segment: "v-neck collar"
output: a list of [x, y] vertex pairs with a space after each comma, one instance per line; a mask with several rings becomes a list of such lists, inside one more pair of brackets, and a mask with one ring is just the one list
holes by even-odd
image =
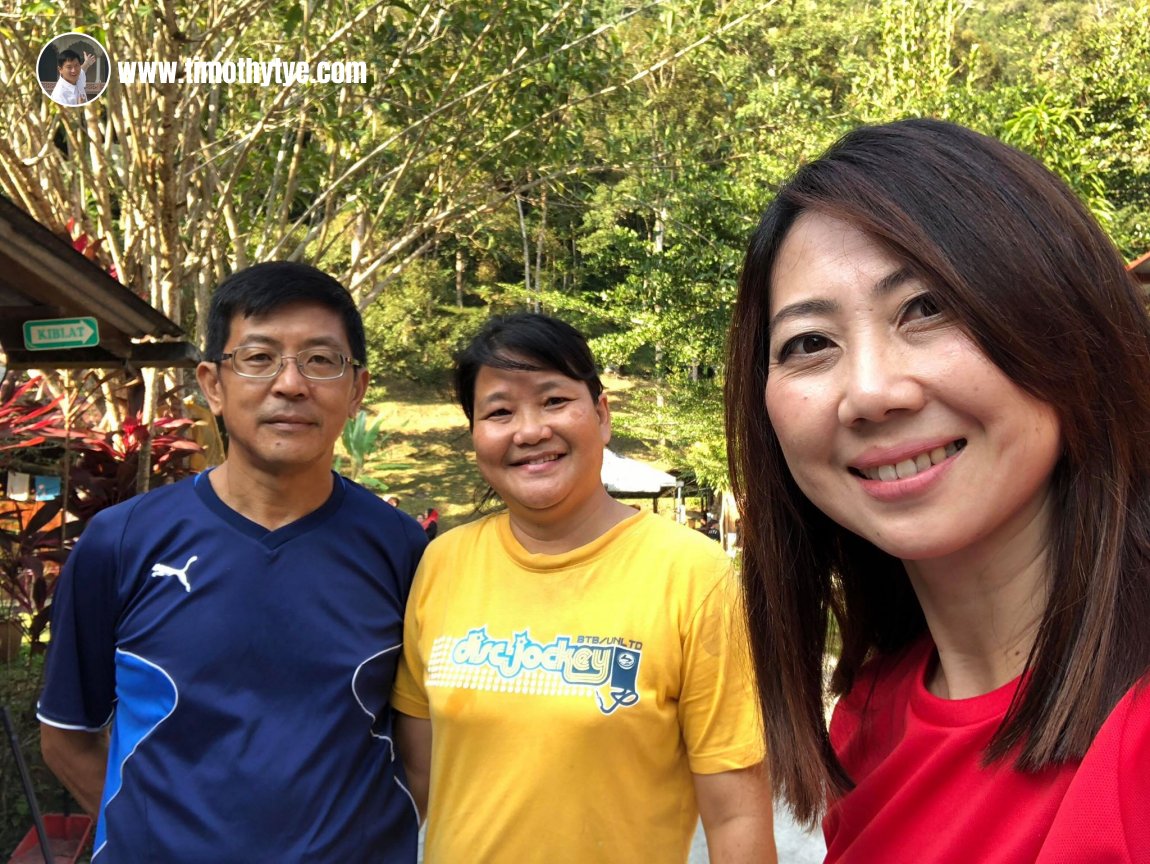
[[216, 493], [209, 478], [212, 468], [194, 477], [194, 486], [199, 499], [218, 517], [241, 533], [269, 548], [276, 548], [314, 529], [324, 523], [340, 508], [346, 494], [346, 486], [344, 478], [332, 471], [333, 482], [331, 495], [319, 508], [288, 524], [274, 530], [270, 530], [244, 516], [224, 503]]

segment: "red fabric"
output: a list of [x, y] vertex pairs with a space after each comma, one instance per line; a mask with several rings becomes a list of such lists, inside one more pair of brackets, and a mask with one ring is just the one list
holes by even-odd
[[829, 861], [850, 864], [926, 862], [933, 864], [1062, 864], [1069, 861], [1096, 864], [1150, 862], [1150, 688], [1133, 689], [1115, 706], [1083, 760], [1030, 775], [1016, 772], [1008, 761], [981, 767], [981, 754], [1001, 721], [1019, 681], [973, 699], [943, 700], [929, 693], [924, 684], [927, 667], [934, 659], [934, 646], [926, 640], [860, 678], [836, 708], [830, 730], [832, 745], [857, 786], [831, 806], [823, 823]]

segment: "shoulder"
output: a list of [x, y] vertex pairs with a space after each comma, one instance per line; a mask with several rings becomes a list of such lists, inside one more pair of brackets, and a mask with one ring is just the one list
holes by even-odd
[[862, 666], [850, 690], [842, 698], [842, 702], [860, 707], [877, 696], [891, 695], [903, 690], [919, 679], [934, 651], [934, 645], [929, 636], [924, 635], [905, 646], [892, 652], [874, 655]]
[[501, 577], [510, 572], [517, 562], [507, 545], [507, 539], [510, 535], [507, 512], [502, 511], [484, 516], [442, 532], [429, 542], [421, 559], [416, 581], [426, 590], [433, 584], [441, 587], [460, 578], [474, 579], [478, 577], [489, 578]]
[[739, 606], [741, 598], [737, 576], [732, 561], [715, 541], [670, 519], [651, 513], [644, 513], [624, 523], [624, 530], [599, 554], [630, 592], [642, 592], [655, 598], [679, 624], [681, 632], [707, 632], [727, 627], [729, 618]]
[[1105, 723], [1096, 740], [1112, 748], [1118, 771], [1118, 808], [1130, 849], [1150, 849], [1150, 675], [1147, 675], [1130, 690], [1118, 704]]
[[910, 701], [913, 690], [934, 650], [933, 642], [926, 636], [893, 653], [877, 655], [866, 662], [856, 677], [850, 689], [839, 698], [833, 712], [829, 730], [832, 746], [842, 759], [850, 752], [863, 729], [865, 716], [876, 718], [900, 717], [903, 707]]
[[698, 531], [689, 528], [670, 518], [644, 512], [634, 518], [620, 538], [630, 542], [645, 545], [650, 552], [676, 557], [685, 557], [693, 561], [721, 564], [725, 568], [730, 567], [730, 560], [723, 550], [720, 544]]
[[369, 527], [369, 533], [391, 539], [402, 538], [410, 544], [422, 550], [427, 544], [427, 536], [423, 529], [413, 517], [398, 508], [391, 505], [363, 486], [340, 475], [336, 475], [344, 490], [343, 508], [347, 518], [359, 525]]
[[186, 478], [173, 484], [162, 486], [105, 508], [93, 515], [80, 538], [92, 542], [90, 538], [120, 534], [135, 526], [150, 531], [155, 528], [154, 519], [168, 517], [175, 513], [187, 514], [187, 500], [195, 497], [194, 478]]
[[335, 474], [336, 479], [343, 487], [347, 502], [358, 510], [365, 510], [374, 517], [379, 516], [389, 515], [399, 518], [407, 516], [404, 512], [386, 502], [360, 484], [341, 475]]
[[[508, 561], [497, 527], [499, 518], [507, 518], [501, 512], [453, 528], [439, 535], [428, 543], [419, 562], [412, 588], [412, 599], [409, 610], [437, 598], [441, 601], [454, 593], [453, 587], [463, 580], [473, 584], [478, 576], [483, 579], [500, 577], [510, 569], [499, 564]], [[427, 542], [426, 535], [416, 524], [417, 529]]]
[[665, 584], [681, 594], [690, 607], [694, 608], [717, 587], [735, 583], [733, 563], [719, 544], [702, 534], [672, 520], [655, 514], [645, 513], [632, 520], [604, 553], [613, 561], [634, 561], [636, 572], [641, 572], [648, 581], [650, 574], [658, 574]]
[[1072, 769], [1073, 775], [1044, 846], [1047, 856], [1039, 860], [1105, 860], [1125, 861], [1142, 860], [1141, 854], [1150, 847], [1150, 694], [1150, 677], [1146, 677], [1127, 692], [1110, 713], [1081, 762]]
[[508, 519], [505, 511], [487, 515], [439, 533], [428, 546], [426, 558], [432, 561], [439, 557], [452, 555], [463, 549], [474, 549], [478, 543], [499, 543], [499, 525]]

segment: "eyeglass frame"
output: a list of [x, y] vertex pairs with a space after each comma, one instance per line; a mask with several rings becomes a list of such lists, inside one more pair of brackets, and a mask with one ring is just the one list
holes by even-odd
[[[307, 380], [319, 382], [340, 380], [349, 368], [363, 368], [365, 364], [334, 349], [320, 348], [307, 349], [313, 351], [326, 351], [331, 350], [340, 358], [341, 366], [339, 373], [331, 378], [316, 378], [309, 375], [305, 372], [299, 358], [303, 352], [299, 352], [295, 355], [280, 354], [280, 363], [273, 373], [266, 375], [254, 375], [239, 371], [235, 366], [234, 361], [235, 351], [223, 353], [214, 362], [219, 366], [226, 360], [233, 360], [230, 367], [234, 374], [249, 380], [270, 381], [276, 379], [284, 369], [288, 360], [293, 360], [301, 376]], [[236, 350], [248, 348], [262, 348], [257, 345], [242, 345], [236, 347]]]

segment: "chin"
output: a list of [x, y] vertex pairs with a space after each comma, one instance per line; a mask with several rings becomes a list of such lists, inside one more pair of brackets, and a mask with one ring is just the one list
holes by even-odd
[[870, 542], [889, 555], [904, 561], [928, 561], [947, 557], [970, 545], [969, 541], [950, 538], [937, 538], [909, 537], [893, 538], [888, 535], [881, 540], [863, 534]]
[[496, 492], [507, 505], [509, 510], [521, 512], [525, 514], [532, 514], [536, 517], [547, 512], [562, 509], [567, 500], [567, 496], [544, 495], [504, 495], [497, 488]]
[[[508, 503], [509, 509], [516, 509], [525, 512], [536, 514], [544, 513], [562, 506], [563, 502], [562, 499], [557, 500], [549, 498], [532, 498], [520, 498], [510, 499], [514, 504]], [[510, 501], [505, 497], [503, 501]]]

